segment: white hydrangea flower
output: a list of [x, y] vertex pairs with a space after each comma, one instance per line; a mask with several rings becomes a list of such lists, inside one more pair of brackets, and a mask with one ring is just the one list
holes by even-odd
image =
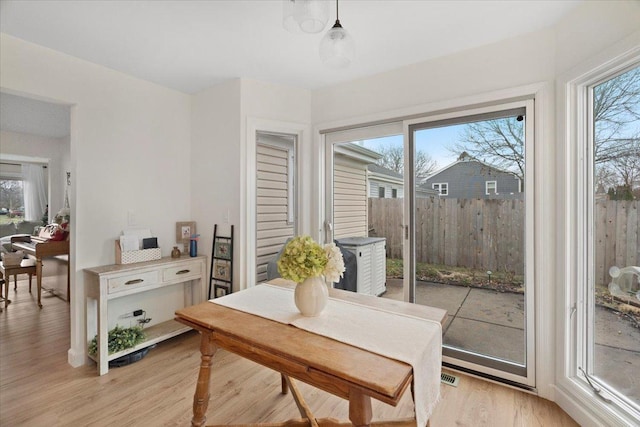
[[342, 254], [340, 250], [335, 243], [329, 243], [324, 245], [324, 250], [327, 256], [328, 260], [323, 273], [326, 281], [334, 283], [338, 282], [343, 275], [345, 268], [344, 262]]

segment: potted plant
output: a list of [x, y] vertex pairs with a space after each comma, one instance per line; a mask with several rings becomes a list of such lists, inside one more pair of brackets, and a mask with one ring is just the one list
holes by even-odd
[[[123, 328], [117, 325], [108, 333], [108, 354], [116, 353], [127, 349], [132, 348], [141, 343], [146, 339], [145, 333], [140, 325], [127, 328]], [[98, 350], [97, 339], [97, 334], [91, 341], [89, 345], [88, 351], [90, 355], [95, 356]]]

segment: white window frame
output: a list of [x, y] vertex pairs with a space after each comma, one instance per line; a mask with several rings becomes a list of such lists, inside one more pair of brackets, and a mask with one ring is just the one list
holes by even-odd
[[378, 190], [378, 198], [386, 198], [386, 189], [383, 185], [379, 185]]
[[640, 47], [637, 43], [625, 41], [596, 57], [559, 79], [558, 93], [563, 103], [560, 107], [558, 119], [559, 135], [563, 137], [562, 157], [558, 163], [559, 190], [566, 198], [559, 203], [558, 244], [559, 253], [564, 254], [558, 262], [558, 282], [567, 285], [558, 287], [556, 316], [558, 327], [558, 362], [556, 366], [556, 402], [580, 424], [629, 425], [636, 423], [640, 413], [617, 396], [606, 391], [601, 394], [613, 403], [607, 403], [594, 392], [579, 367], [589, 372], [586, 364], [591, 358], [589, 346], [589, 322], [593, 315], [593, 292], [588, 292], [593, 280], [590, 271], [594, 261], [592, 240], [594, 231], [593, 222], [593, 173], [590, 96], [590, 88], [619, 74], [640, 62]]
[[[444, 195], [444, 196], [448, 195], [448, 183], [433, 183], [432, 185], [432, 189], [435, 190], [439, 191], [439, 195]], [[443, 188], [444, 185], [444, 190]]]
[[[490, 195], [494, 194], [496, 195], [498, 194], [497, 187], [497, 181], [493, 180], [494, 181], [485, 181], [485, 191], [486, 195]], [[493, 193], [490, 193], [490, 184], [493, 184]]]
[[289, 148], [287, 151], [287, 224], [290, 225], [295, 223], [296, 204], [296, 196], [295, 198], [296, 191], [295, 184], [296, 186], [295, 178], [297, 174], [296, 171], [296, 166], [295, 152], [294, 148]]
[[398, 198], [398, 190], [394, 188], [392, 188], [391, 193], [391, 197], [394, 198]]

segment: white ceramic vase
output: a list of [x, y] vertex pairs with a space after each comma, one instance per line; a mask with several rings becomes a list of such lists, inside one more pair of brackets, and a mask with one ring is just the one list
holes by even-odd
[[328, 299], [328, 292], [326, 284], [322, 277], [317, 276], [305, 279], [302, 283], [297, 284], [294, 293], [295, 304], [302, 315], [310, 317], [318, 316], [325, 307]]

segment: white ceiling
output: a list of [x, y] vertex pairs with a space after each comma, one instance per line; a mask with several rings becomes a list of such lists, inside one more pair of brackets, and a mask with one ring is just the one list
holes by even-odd
[[[242, 77], [310, 89], [320, 88], [443, 56], [551, 26], [583, 0], [517, 1], [343, 0], [339, 3], [341, 23], [356, 40], [356, 59], [348, 68], [337, 70], [326, 67], [319, 59], [318, 46], [325, 31], [314, 35], [288, 33], [282, 26], [282, 0], [150, 1], [0, 0], [0, 30], [4, 33], [186, 93], [194, 93], [229, 79]], [[0, 96], [0, 129], [58, 138], [69, 134], [69, 107], [4, 94]], [[331, 1], [330, 16], [329, 29], [335, 18], [335, 7]]]
[[[338, 70], [327, 68], [319, 59], [318, 46], [324, 32], [314, 35], [288, 33], [282, 26], [282, 0], [190, 1], [71, 1], [2, 0], [0, 4], [0, 28], [2, 32], [41, 45], [186, 93], [194, 93], [228, 79], [241, 77], [311, 89], [323, 87], [461, 51], [551, 26], [578, 5], [580, 1], [521, 1], [351, 0], [340, 1], [340, 21], [356, 40], [356, 58], [349, 68]], [[335, 18], [335, 9], [332, 1], [331, 10], [329, 28]]]

